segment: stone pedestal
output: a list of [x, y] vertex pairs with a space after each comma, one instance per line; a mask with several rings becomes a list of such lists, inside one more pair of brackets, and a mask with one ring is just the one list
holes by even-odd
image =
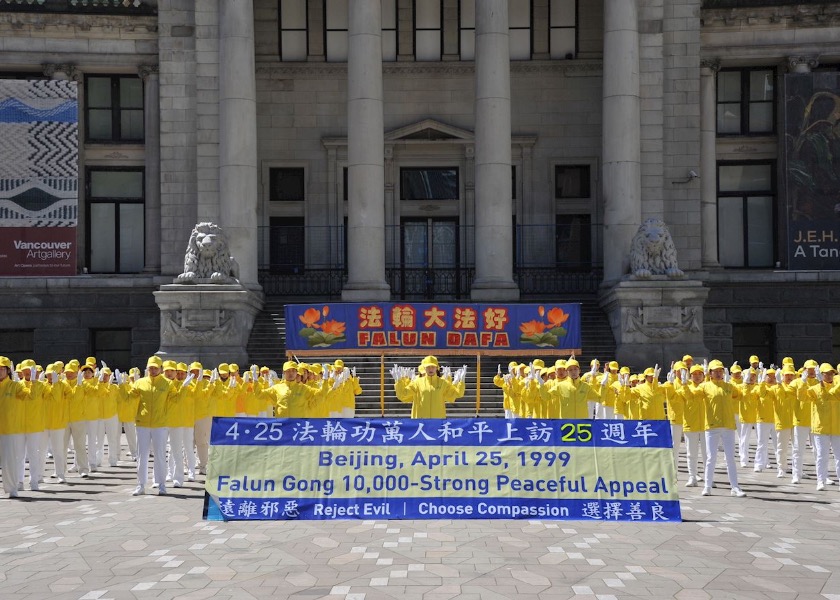
[[161, 313], [160, 326], [161, 354], [172, 360], [187, 362], [198, 360], [207, 366], [215, 366], [222, 362], [235, 362], [244, 366], [249, 363], [246, 348], [255, 318], [262, 308], [263, 300], [262, 294], [251, 291], [238, 284], [224, 285], [203, 283], [199, 280], [194, 284], [175, 284], [163, 285], [154, 295]]
[[704, 343], [703, 326], [703, 307], [709, 292], [700, 281], [683, 280], [677, 281], [669, 280], [661, 275], [648, 280], [624, 280], [601, 292], [600, 304], [608, 316], [617, 345], [615, 358], [621, 364], [637, 369], [659, 364], [663, 368], [669, 367], [671, 362], [689, 354], [701, 361], [710, 354]]

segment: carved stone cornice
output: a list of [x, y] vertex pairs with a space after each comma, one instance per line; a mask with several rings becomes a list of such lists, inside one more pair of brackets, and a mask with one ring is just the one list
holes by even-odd
[[159, 71], [159, 65], [140, 65], [138, 68], [138, 74], [144, 82], [152, 75], [158, 75]]
[[836, 26], [840, 20], [840, 4], [830, 2], [809, 4], [793, 2], [787, 5], [775, 6], [727, 8], [704, 8], [701, 13], [702, 28], [706, 29], [711, 28], [720, 29], [778, 25], [783, 26], [816, 26], [823, 27]]
[[83, 78], [81, 72], [77, 70], [75, 65], [67, 63], [62, 64], [44, 63], [42, 67], [44, 75], [53, 79], [67, 80], [81, 82]]
[[[314, 77], [347, 77], [347, 63], [287, 63], [266, 61], [257, 63], [256, 74], [259, 79], [284, 79]], [[554, 61], [511, 61], [510, 66], [510, 74], [544, 74], [557, 73], [569, 76], [573, 75], [596, 76], [601, 74], [603, 67], [602, 60], [558, 60]], [[383, 63], [383, 74], [388, 75], [433, 75], [438, 76], [473, 75], [475, 70], [473, 62], [404, 62], [402, 63]]]
[[715, 59], [701, 59], [700, 64], [701, 69], [707, 69], [711, 71], [711, 75], [715, 74], [719, 71], [721, 67], [721, 63], [719, 59], [713, 58]]
[[17, 29], [30, 27], [34, 29], [42, 30], [55, 27], [66, 28], [77, 28], [82, 31], [88, 31], [92, 28], [114, 29], [139, 33], [145, 31], [150, 34], [149, 38], [154, 38], [154, 34], [158, 31], [157, 16], [149, 15], [105, 15], [85, 13], [76, 14], [56, 13], [0, 12], [0, 27], [7, 30], [9, 26]]

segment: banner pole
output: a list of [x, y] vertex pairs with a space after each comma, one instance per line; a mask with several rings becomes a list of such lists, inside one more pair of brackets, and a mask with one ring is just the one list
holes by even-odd
[[384, 352], [380, 356], [380, 401], [381, 417], [384, 418], [385, 414], [385, 373]]
[[480, 411], [481, 387], [481, 353], [477, 354], [476, 380], [476, 416], [478, 416]]

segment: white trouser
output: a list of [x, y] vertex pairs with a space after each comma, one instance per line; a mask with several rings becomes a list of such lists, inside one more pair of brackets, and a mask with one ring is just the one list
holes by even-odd
[[151, 448], [154, 452], [154, 482], [161, 488], [165, 489], [166, 466], [166, 444], [168, 436], [168, 429], [164, 427], [152, 428], [137, 426], [138, 457], [137, 476], [139, 487], [145, 487], [148, 480], [148, 465]]
[[684, 426], [672, 423], [671, 425], [672, 439], [673, 449], [673, 453], [675, 468], [678, 472], [679, 452], [681, 444], [681, 439], [683, 431], [683, 427]]
[[329, 414], [329, 418], [331, 418], [336, 419], [341, 418], [341, 412], [339, 411], [331, 411]]
[[49, 443], [53, 449], [54, 471], [56, 477], [64, 478], [66, 473], [66, 447], [65, 438], [66, 428], [49, 430], [48, 429], [46, 437], [49, 441]]
[[684, 432], [685, 440], [687, 460], [687, 468], [689, 477], [697, 478], [698, 453], [700, 463], [704, 466], [707, 459], [706, 444], [704, 432]]
[[739, 457], [741, 466], [746, 466], [749, 462], [749, 440], [751, 431], [755, 428], [756, 423], [749, 423], [741, 422], [739, 426]]
[[716, 463], [718, 443], [723, 445], [728, 477], [732, 488], [738, 488], [737, 471], [735, 457], [735, 430], [724, 428], [716, 428], [705, 431], [706, 445], [708, 450], [708, 454], [705, 467], [705, 487], [712, 487], [714, 480], [714, 472]]
[[592, 401], [587, 401], [587, 409], [588, 407], [587, 419], [593, 419], [597, 415], [599, 403]]
[[68, 430], [69, 434], [73, 441], [74, 453], [74, 466], [80, 474], [87, 474], [90, 469], [90, 464], [85, 441], [87, 426], [87, 421], [77, 421], [69, 423]]
[[792, 429], [782, 429], [780, 430], [776, 430], [777, 439], [776, 444], [776, 457], [778, 470], [779, 469], [786, 472], [788, 468], [788, 450], [791, 440]]
[[815, 434], [814, 438], [816, 457], [816, 461], [817, 483], [824, 482], [829, 480], [828, 468], [830, 451], [834, 452], [835, 462], [835, 474], [840, 479], [840, 462], [837, 461], [840, 456], [840, 436], [836, 435], [831, 435]]
[[757, 446], [754, 464], [756, 470], [760, 470], [769, 466], [769, 447], [772, 441], [771, 432], [776, 429], [773, 423], [760, 422], [756, 424], [757, 438]]
[[355, 409], [354, 405], [353, 407], [347, 406], [349, 407], [344, 407], [342, 410], [342, 415], [341, 413], [342, 418], [354, 418], [355, 416]]
[[194, 478], [195, 466], [195, 453], [193, 449], [193, 439], [194, 433], [192, 427], [180, 427], [178, 428], [169, 428], [170, 446], [170, 451], [168, 465], [168, 475], [176, 482], [183, 484], [185, 466], [189, 476]]
[[184, 441], [183, 428], [179, 427], [169, 427], [169, 450], [167, 474], [175, 483], [183, 484], [184, 476]]
[[212, 421], [212, 417], [205, 417], [196, 421], [194, 428], [194, 438], [196, 449], [199, 470], [206, 471], [208, 459], [210, 434]]
[[137, 441], [136, 424], [133, 422], [123, 422], [122, 426], [125, 432], [128, 447], [130, 455], [135, 458], [137, 457]]
[[[108, 457], [110, 466], [117, 466], [120, 457], [121, 439], [120, 423], [118, 417], [115, 415], [111, 417], [103, 420], [105, 436], [102, 436], [101, 445], [104, 445], [104, 439], [107, 435], [108, 445]], [[102, 452], [104, 456], [104, 448]]]
[[794, 426], [793, 431], [792, 463], [792, 474], [793, 478], [801, 479], [803, 476], [803, 462], [807, 444], [811, 431], [810, 427], [804, 426]]
[[603, 419], [616, 419], [614, 407], [609, 406], [605, 404], [600, 404], [600, 413], [598, 418]]
[[513, 411], [509, 410], [510, 409], [505, 409], [505, 419], [509, 420], [513, 418]]
[[87, 445], [89, 462], [91, 468], [96, 468], [100, 466], [102, 457], [101, 455], [99, 442], [100, 438], [100, 420], [90, 420], [85, 422], [87, 435]]
[[43, 440], [44, 432], [24, 433], [24, 454], [18, 459], [18, 482], [24, 481], [24, 476], [25, 462], [29, 462], [29, 483], [37, 485], [39, 481], [43, 476], [43, 464], [44, 460], [42, 452]]
[[17, 493], [18, 484], [22, 482], [18, 478], [18, 461], [23, 461], [23, 450], [25, 446], [24, 434], [5, 434], [0, 436], [0, 464], [2, 465], [3, 477], [3, 485], [4, 491], [8, 494], [13, 493]]

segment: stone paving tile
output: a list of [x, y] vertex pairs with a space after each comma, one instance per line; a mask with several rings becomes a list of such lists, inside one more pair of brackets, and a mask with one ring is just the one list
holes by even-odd
[[721, 470], [713, 497], [700, 497], [698, 488], [682, 490], [684, 522], [671, 524], [528, 521], [364, 521], [209, 523], [201, 520], [203, 483], [189, 483], [165, 496], [131, 497], [134, 486], [134, 464], [122, 463], [117, 468], [106, 467], [87, 480], [70, 477], [68, 486], [45, 482], [41, 492], [24, 491], [19, 501], [0, 499], [0, 598], [90, 600], [125, 598], [333, 598], [342, 600], [492, 598], [602, 599], [638, 597], [677, 598], [684, 600], [751, 598], [840, 600], [840, 491], [836, 485], [826, 492], [815, 492], [812, 478], [801, 486], [780, 484], [773, 473], [741, 473], [747, 499], [730, 498]]

